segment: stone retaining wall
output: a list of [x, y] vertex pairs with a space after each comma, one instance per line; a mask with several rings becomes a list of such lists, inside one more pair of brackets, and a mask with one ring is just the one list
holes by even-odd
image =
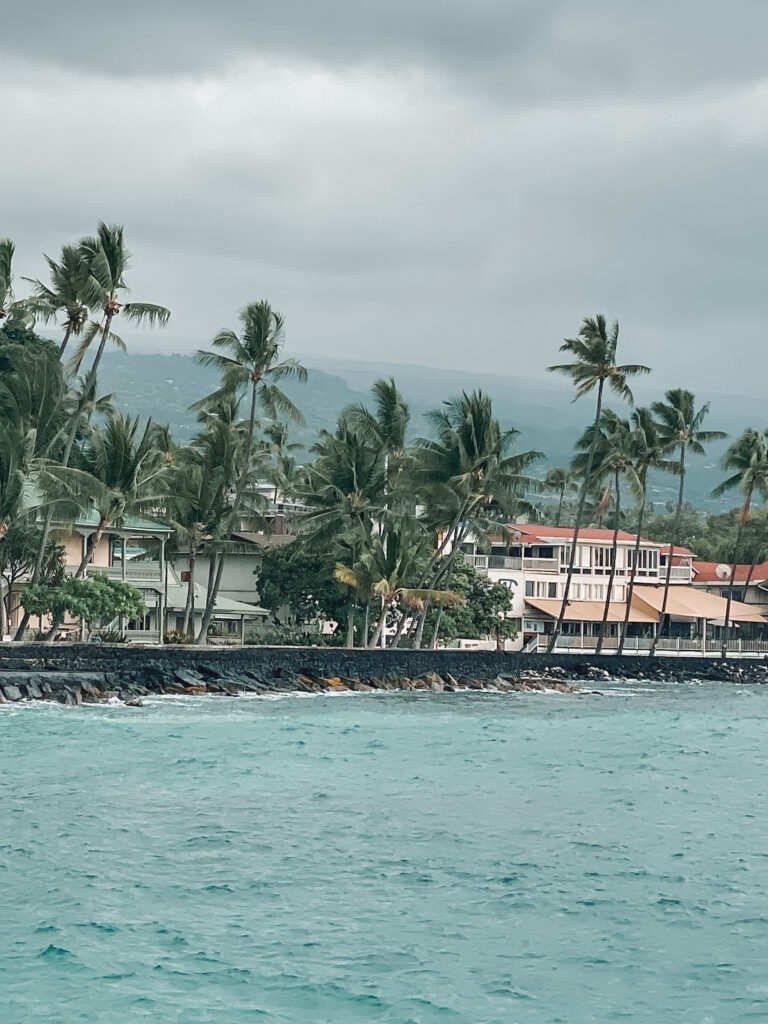
[[187, 646], [144, 648], [130, 646], [17, 644], [0, 647], [0, 700], [52, 698], [71, 703], [117, 697], [128, 700], [150, 693], [227, 693], [347, 688], [423, 689], [499, 688], [538, 689], [546, 682], [562, 686], [566, 680], [593, 682], [607, 676], [674, 681], [701, 679], [756, 683], [768, 682], [768, 664], [756, 661], [724, 662], [694, 658], [656, 659], [635, 656], [553, 655], [454, 650], [420, 651], [353, 650], [337, 648], [282, 648], [278, 647], [202, 648]]

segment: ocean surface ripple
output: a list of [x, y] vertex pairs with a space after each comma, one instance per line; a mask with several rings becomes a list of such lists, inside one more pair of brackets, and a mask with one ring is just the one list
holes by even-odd
[[107, 706], [3, 705], [0, 709], [0, 1018], [3, 1024], [152, 1021], [191, 1024], [392, 1022], [396, 1024], [580, 1024], [588, 1022], [727, 1022], [768, 1020], [768, 811], [766, 771], [768, 688], [705, 684], [671, 685], [606, 685], [604, 695], [373, 694], [305, 699], [158, 698], [141, 710]]

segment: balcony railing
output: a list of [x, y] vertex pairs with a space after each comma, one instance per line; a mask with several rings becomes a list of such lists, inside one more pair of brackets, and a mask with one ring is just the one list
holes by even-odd
[[471, 565], [480, 570], [524, 570], [522, 569], [547, 572], [558, 572], [558, 560], [553, 558], [549, 559], [543, 558], [530, 558], [526, 557], [476, 554], [465, 554], [464, 558]]
[[[125, 578], [127, 582], [139, 584], [147, 582], [162, 583], [161, 565], [157, 562], [129, 562], [126, 566], [126, 573]], [[110, 579], [123, 580], [122, 565], [110, 566], [88, 565], [86, 572], [98, 572], [105, 575]], [[69, 564], [66, 568], [68, 573], [74, 574], [79, 566]]]

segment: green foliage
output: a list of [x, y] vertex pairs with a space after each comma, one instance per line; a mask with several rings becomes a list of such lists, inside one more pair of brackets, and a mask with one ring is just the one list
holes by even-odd
[[22, 593], [22, 604], [30, 614], [43, 616], [51, 614], [58, 616], [68, 613], [73, 617], [89, 622], [109, 622], [118, 617], [132, 619], [142, 617], [147, 610], [137, 589], [128, 583], [110, 579], [102, 574], [93, 572], [85, 579], [67, 577], [58, 585], [44, 584], [27, 587]]
[[127, 636], [118, 629], [101, 629], [99, 632], [99, 638], [101, 643], [106, 644], [123, 644], [127, 643]]
[[[464, 598], [464, 603], [444, 608], [440, 618], [439, 638], [445, 642], [459, 638], [476, 639], [490, 637], [512, 638], [518, 634], [519, 622], [506, 616], [512, 609], [512, 593], [506, 586], [492, 581], [462, 560], [457, 560], [452, 579], [452, 588]], [[437, 614], [436, 610], [430, 610], [427, 619], [427, 630], [433, 629]]]
[[175, 630], [164, 633], [164, 643], [171, 645], [189, 645], [194, 644], [194, 637], [187, 633]]
[[272, 611], [275, 618], [281, 611], [285, 614], [283, 625], [297, 625], [315, 622], [319, 619], [331, 619], [345, 625], [348, 615], [348, 601], [346, 590], [332, 579], [328, 559], [321, 546], [316, 546], [309, 537], [303, 536], [294, 543], [266, 549], [257, 576], [257, 587], [261, 604]]

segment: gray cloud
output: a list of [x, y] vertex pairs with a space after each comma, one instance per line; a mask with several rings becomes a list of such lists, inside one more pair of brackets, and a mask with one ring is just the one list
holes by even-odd
[[762, 243], [768, 224], [762, 195], [768, 151], [768, 80], [760, 47], [768, 16], [759, 2], [715, 3], [510, 2], [503, 0], [367, 3], [325, 2], [132, 3], [129, 14], [80, 0], [76, 22], [66, 5], [31, 1], [7, 18], [0, 46], [6, 156], [2, 233], [17, 238], [20, 273], [39, 274], [39, 252], [91, 230], [98, 217], [124, 222], [134, 253], [134, 294], [173, 307], [172, 341], [157, 336], [157, 348], [199, 345], [249, 298], [268, 297], [288, 315], [290, 345], [297, 350], [516, 373], [542, 373], [563, 335], [573, 333], [583, 315], [599, 308], [621, 319], [627, 355], [657, 366], [659, 383], [761, 389], [768, 358], [761, 355], [766, 313]]

